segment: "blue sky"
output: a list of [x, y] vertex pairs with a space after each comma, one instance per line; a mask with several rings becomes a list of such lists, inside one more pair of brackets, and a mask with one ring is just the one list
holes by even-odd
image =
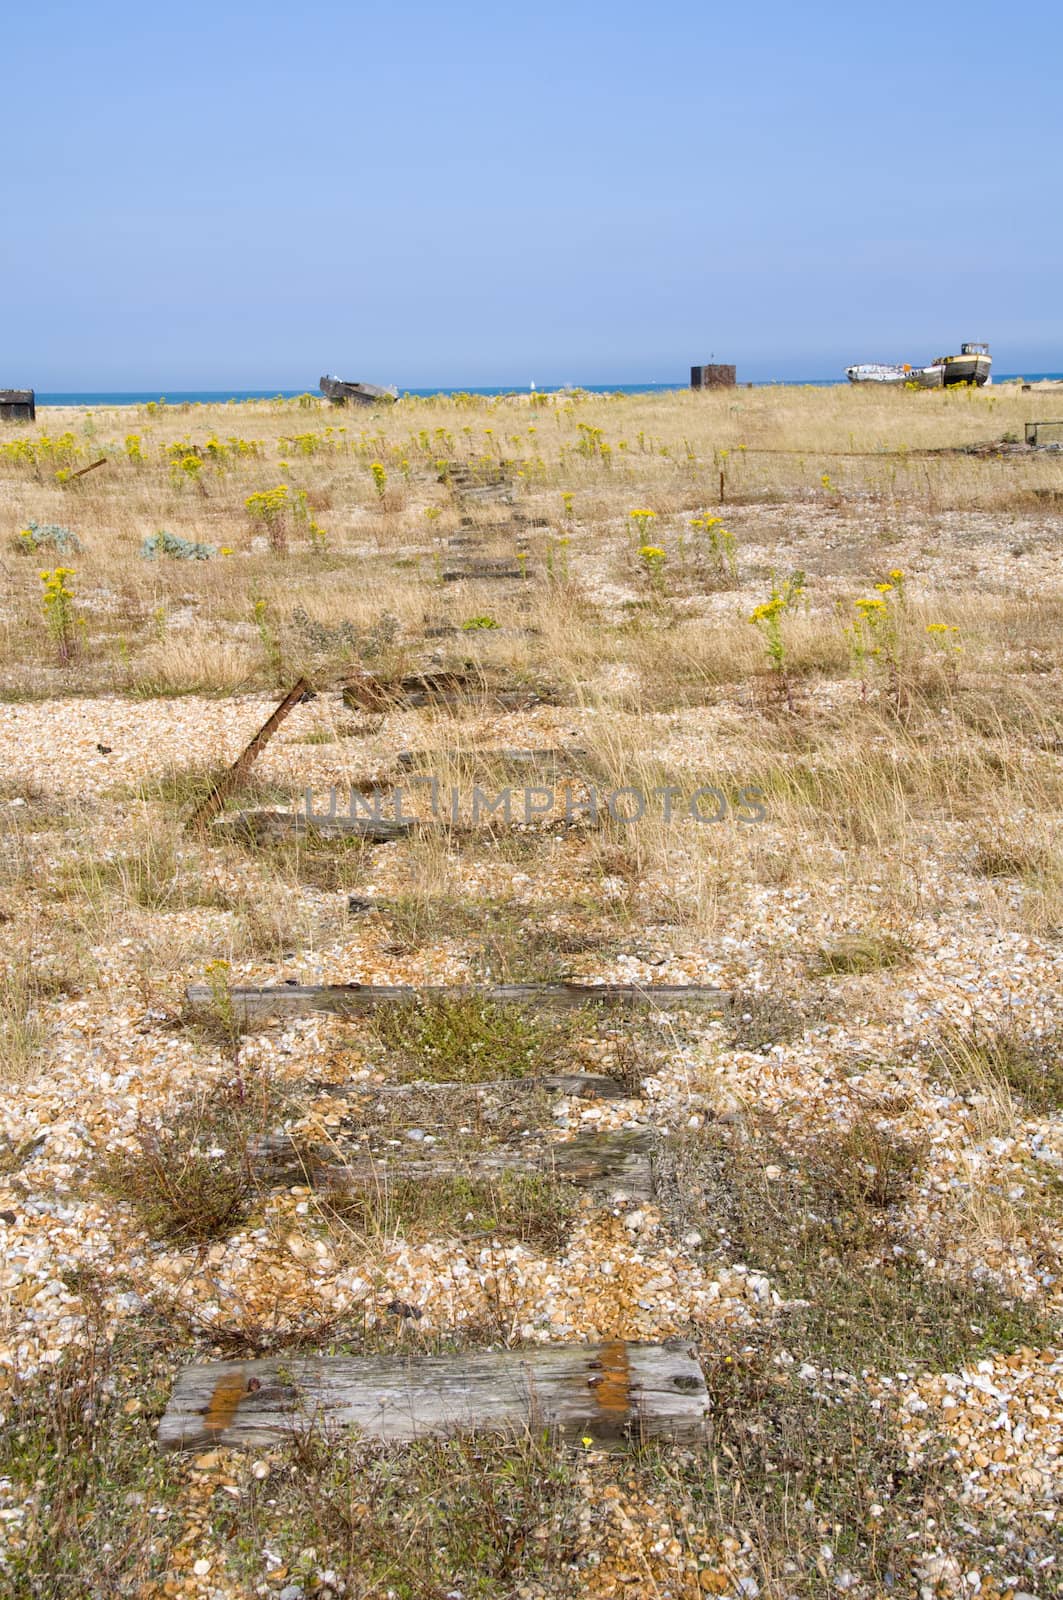
[[47, 390], [314, 386], [322, 371], [408, 385], [683, 380], [692, 361], [735, 360], [740, 378], [829, 377], [856, 359], [928, 360], [968, 338], [989, 338], [998, 371], [1063, 369], [1063, 116], [1060, 87], [1063, 7], [1039, 0], [1004, 11], [982, 0], [856, 4], [599, 3], [355, 0], [294, 3], [64, 4], [8, 7], [0, 35], [6, 153], [0, 162], [0, 382]]

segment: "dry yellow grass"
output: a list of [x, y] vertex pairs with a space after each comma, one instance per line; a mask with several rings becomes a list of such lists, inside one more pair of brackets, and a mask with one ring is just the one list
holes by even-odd
[[[499, 458], [517, 461], [516, 508], [537, 524], [524, 528], [532, 563], [550, 560], [555, 578], [551, 594], [499, 600], [496, 584], [470, 582], [459, 597], [469, 616], [499, 610], [499, 624], [545, 621], [549, 651], [577, 666], [581, 617], [594, 621], [582, 568], [607, 555], [632, 506], [645, 504], [658, 514], [653, 538], [672, 545], [686, 513], [717, 512], [722, 470], [729, 515], [749, 525], [753, 506], [786, 513], [794, 543], [828, 525], [830, 553], [811, 551], [810, 570], [861, 577], [860, 553], [888, 556], [890, 544], [907, 537], [914, 517], [932, 540], [940, 519], [961, 510], [1025, 513], [1037, 523], [1058, 495], [1058, 460], [905, 455], [1017, 434], [1043, 400], [1017, 391], [879, 394], [842, 390], [741, 390], [719, 395], [576, 398], [533, 406], [527, 401], [410, 401], [371, 416], [291, 403], [49, 414], [45, 427], [7, 431], [1, 445], [37, 441], [37, 461], [0, 459], [0, 537], [8, 595], [0, 616], [0, 660], [8, 693], [32, 692], [34, 662], [44, 671], [51, 656], [39, 617], [40, 567], [71, 566], [84, 627], [77, 682], [148, 692], [176, 693], [234, 686], [273, 682], [279, 664], [267, 636], [301, 607], [318, 621], [366, 628], [387, 609], [407, 631], [452, 598], [438, 583], [446, 539], [459, 529], [459, 511], [436, 463]], [[244, 502], [284, 482], [326, 536], [321, 549], [289, 515], [285, 555], [271, 549]], [[709, 643], [683, 639], [690, 675], [710, 680], [753, 659], [756, 641], [738, 629]], [[142, 560], [139, 547], [160, 530], [233, 552], [209, 561]], [[30, 521], [70, 526], [83, 545], [75, 555], [26, 550], [18, 534]], [[518, 526], [487, 503], [474, 509], [474, 521], [492, 526], [485, 554], [514, 556]], [[102, 455], [108, 465], [63, 486], [57, 474]], [[64, 454], [40, 453], [44, 433], [74, 441]], [[799, 627], [794, 656], [816, 660], [815, 638], [804, 644]], [[381, 498], [370, 468], [379, 459], [387, 477]], [[241, 455], [228, 439], [251, 441], [257, 453]], [[144, 460], [130, 461], [125, 440], [133, 436]], [[301, 645], [284, 640], [293, 668]], [[633, 577], [634, 559], [621, 564], [621, 577]]]
[[[126, 1143], [133, 1126], [268, 1079], [286, 1091], [293, 1120], [317, 1127], [317, 1084], [348, 1080], [364, 1062], [321, 1018], [245, 1040], [234, 1027], [181, 1030], [180, 991], [202, 979], [458, 983], [550, 977], [723, 985], [738, 997], [731, 1011], [633, 1040], [622, 1021], [581, 1042], [573, 1063], [602, 1071], [637, 1046], [657, 1080], [638, 1109], [680, 1161], [660, 1282], [615, 1313], [638, 1336], [703, 1334], [719, 1424], [737, 1474], [711, 1524], [746, 1552], [766, 1599], [813, 1591], [822, 1540], [844, 1530], [860, 1596], [909, 1587], [922, 1538], [916, 1497], [886, 1506], [900, 1552], [863, 1566], [869, 1495], [891, 1497], [903, 1470], [877, 1397], [869, 1430], [804, 1382], [802, 1362], [852, 1374], [959, 1367], [979, 1354], [1050, 1342], [1035, 1315], [1059, 1313], [1056, 1078], [1020, 1057], [1011, 1077], [973, 1047], [970, 1019], [1052, 1042], [1063, 915], [1063, 658], [1059, 655], [1058, 458], [947, 453], [1021, 432], [1046, 401], [1017, 391], [882, 393], [851, 389], [405, 402], [372, 414], [287, 402], [49, 415], [37, 428], [5, 430], [0, 453], [0, 932], [0, 1071], [5, 1087], [7, 1206], [50, 1186], [34, 1238], [39, 1282], [76, 1280], [70, 1236], [51, 1242], [51, 1191], [99, 1204], [85, 1151]], [[142, 1323], [115, 1298], [129, 1283], [154, 1306], [200, 1355], [217, 1333], [217, 1306], [233, 1339], [328, 1343], [397, 1295], [426, 1307], [420, 1332], [367, 1321], [359, 1336], [414, 1349], [451, 1336], [506, 1338], [548, 1304], [589, 1337], [582, 1293], [608, 1255], [659, 1249], [615, 1216], [575, 1262], [505, 1258], [513, 1314], [474, 1324], [481, 1261], [451, 1281], [454, 1244], [405, 1238], [399, 1258], [371, 1228], [343, 1238], [287, 1189], [265, 1198], [243, 1234], [186, 1260], [146, 1251], [134, 1218], [95, 1211], [109, 1275], [93, 1283], [102, 1316]], [[430, 776], [459, 795], [458, 821], [376, 849], [312, 839], [262, 845], [227, 830], [184, 831], [192, 807], [299, 674], [316, 688], [261, 756], [238, 806], [286, 806], [313, 792]], [[470, 790], [539, 784], [533, 769], [483, 755], [504, 748], [584, 751], [542, 778], [557, 794], [550, 820], [471, 826]], [[465, 700], [447, 706], [348, 704], [340, 685], [367, 672], [387, 684], [439, 670], [464, 674]], [[68, 662], [43, 614], [40, 569], [73, 568]], [[802, 1521], [815, 1485], [787, 1477], [789, 1459], [842, 1461], [831, 1510]], [[710, 1298], [704, 1274], [733, 1285], [732, 1262], [769, 1275], [784, 1300]], [[161, 531], [215, 548], [209, 559], [142, 558], [142, 543]], [[1016, 1551], [982, 1550], [976, 1526], [961, 1569], [1015, 1572]], [[19, 1361], [46, 1350], [54, 1328], [45, 1309], [17, 1331]], [[508, 478], [508, 496], [456, 490], [453, 464]], [[254, 521], [247, 499], [288, 485], [284, 527]], [[29, 521], [71, 529], [79, 549], [30, 548]], [[510, 713], [480, 691], [509, 687], [539, 694], [540, 704]], [[656, 1491], [679, 1525], [686, 1490], [662, 1465]], [[727, 801], [721, 823], [693, 819], [695, 792]], [[618, 789], [648, 804], [632, 825], [605, 798]], [[289, 1551], [268, 1502], [257, 1502], [262, 1537]], [[588, 827], [562, 827], [566, 799], [586, 807], [599, 806]], [[986, 1280], [1020, 1300], [1012, 1322], [981, 1286]], [[487, 559], [518, 576], [446, 575]], [[107, 466], [64, 484], [55, 475], [106, 454]], [[233, 1556], [203, 1533], [219, 1584]], [[967, 1525], [941, 1486], [940, 1528]], [[771, 605], [801, 573], [804, 593], [773, 613]], [[39, 1127], [59, 1130], [27, 1174]], [[740, 813], [754, 791], [764, 819], [748, 826]], [[701, 1166], [682, 1176], [686, 1136]], [[876, 620], [854, 638], [861, 600]], [[58, 457], [38, 442], [70, 431]], [[370, 1298], [344, 1298], [359, 1273]], [[51, 1423], [39, 1447], [58, 1460]]]

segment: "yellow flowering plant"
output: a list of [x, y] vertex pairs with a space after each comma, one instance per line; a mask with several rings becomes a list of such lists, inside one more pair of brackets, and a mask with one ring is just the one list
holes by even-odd
[[663, 547], [655, 545], [643, 544], [638, 548], [638, 557], [654, 588], [659, 590], [663, 585], [663, 575], [667, 557]]
[[75, 569], [59, 566], [51, 570], [41, 570], [39, 575], [43, 586], [42, 607], [47, 627], [56, 644], [60, 663], [67, 666], [77, 652], [78, 630], [85, 625], [76, 613], [74, 588], [69, 581], [75, 577]]
[[272, 549], [283, 552], [287, 543], [287, 518], [290, 507], [288, 484], [281, 484], [272, 489], [253, 493], [245, 499], [245, 507], [253, 522], [265, 528]]
[[897, 568], [891, 571], [888, 578], [874, 585], [874, 594], [858, 598], [854, 603], [854, 616], [846, 630], [853, 659], [859, 671], [861, 680], [861, 698], [866, 701], [868, 685], [868, 664], [877, 663], [885, 670], [898, 711], [901, 703], [900, 669], [901, 639], [901, 623], [906, 614], [907, 601], [904, 570]]
[[797, 571], [780, 583], [773, 574], [771, 592], [768, 600], [755, 607], [748, 619], [764, 636], [770, 669], [776, 674], [789, 708], [793, 710], [793, 701], [786, 666], [786, 651], [782, 625], [783, 617], [795, 609], [805, 595], [805, 578], [803, 572]]
[[721, 517], [705, 515], [691, 519], [691, 529], [703, 539], [708, 551], [710, 563], [720, 576], [735, 577], [737, 572], [735, 536], [724, 526]]

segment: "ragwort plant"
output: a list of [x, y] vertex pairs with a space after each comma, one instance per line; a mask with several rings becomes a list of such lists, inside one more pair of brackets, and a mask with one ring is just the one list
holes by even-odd
[[644, 508], [637, 508], [629, 511], [629, 517], [634, 526], [634, 530], [640, 545], [646, 544], [650, 525], [656, 518], [656, 514], [652, 509]]
[[245, 499], [245, 507], [253, 523], [265, 530], [271, 549], [281, 554], [287, 549], [287, 522], [290, 505], [288, 485], [282, 484], [273, 489], [254, 493]]
[[699, 554], [703, 551], [707, 554], [710, 567], [719, 579], [733, 580], [737, 575], [736, 548], [734, 536], [724, 525], [721, 518], [706, 515], [691, 519], [691, 528], [699, 537]]
[[782, 624], [783, 617], [794, 610], [805, 594], [804, 573], [799, 571], [789, 576], [782, 584], [773, 576], [771, 593], [768, 600], [755, 608], [748, 618], [749, 622], [758, 628], [765, 640], [770, 669], [774, 674], [789, 709], [793, 711], [793, 700], [787, 669], [786, 648]]
[[638, 548], [638, 558], [656, 594], [661, 595], [664, 590], [664, 573], [667, 557], [663, 546], [644, 544]]
[[42, 605], [47, 628], [55, 643], [61, 665], [67, 666], [76, 655], [79, 642], [79, 629], [83, 628], [84, 622], [76, 613], [74, 589], [69, 582], [75, 575], [74, 570], [60, 566], [51, 571], [41, 570], [40, 577], [44, 588]]
[[[897, 714], [901, 713], [906, 697], [903, 668], [906, 658], [910, 664], [913, 648], [905, 585], [905, 575], [901, 569], [892, 569], [887, 579], [875, 585], [875, 595], [861, 597], [854, 602], [855, 617], [846, 630], [852, 656], [860, 676], [862, 700], [866, 702], [870, 676], [876, 668], [882, 673], [888, 695]], [[948, 624], [932, 624], [926, 631], [934, 644], [941, 633], [947, 641]]]

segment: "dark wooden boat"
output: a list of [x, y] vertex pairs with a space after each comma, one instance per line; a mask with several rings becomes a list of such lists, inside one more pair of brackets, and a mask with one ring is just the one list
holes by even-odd
[[339, 404], [350, 403], [368, 405], [394, 402], [398, 397], [398, 391], [392, 387], [386, 388], [366, 383], [345, 381], [336, 377], [322, 376], [319, 382], [319, 386], [324, 396], [334, 403]]
[[961, 345], [961, 354], [938, 358], [934, 365], [943, 368], [943, 380], [945, 387], [966, 384], [983, 385], [989, 380], [991, 372], [991, 358], [988, 344], [981, 342], [969, 342]]

